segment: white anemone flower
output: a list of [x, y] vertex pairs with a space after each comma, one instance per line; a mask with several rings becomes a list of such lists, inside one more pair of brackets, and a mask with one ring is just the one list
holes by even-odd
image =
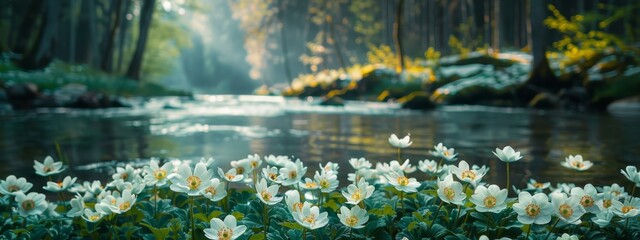
[[319, 184], [312, 179], [308, 178], [306, 178], [304, 182], [299, 182], [299, 184], [298, 184], [300, 188], [305, 190], [310, 191], [319, 189]]
[[306, 228], [312, 230], [317, 229], [323, 227], [328, 224], [329, 221], [327, 212], [320, 212], [319, 206], [312, 206], [307, 202], [305, 202], [300, 212], [293, 214], [294, 220], [301, 225]]
[[324, 169], [320, 172], [316, 171], [314, 178], [315, 182], [317, 182], [322, 193], [330, 193], [336, 190], [339, 184], [339, 179], [338, 181], [337, 176], [334, 171], [325, 171]]
[[338, 163], [328, 162], [324, 165], [326, 166], [322, 166], [322, 164], [319, 164], [319, 167], [323, 170], [327, 172], [331, 171], [335, 173], [333, 174], [337, 174], [339, 167]]
[[483, 167], [477, 170], [470, 169], [469, 165], [466, 161], [462, 160], [463, 161], [460, 161], [457, 167], [453, 165], [451, 172], [456, 175], [456, 177], [460, 180], [464, 182], [470, 183], [474, 186], [475, 186], [479, 183], [486, 173], [487, 172], [486, 167], [483, 166]]
[[489, 212], [498, 213], [506, 208], [507, 206], [505, 201], [507, 197], [507, 189], [501, 189], [496, 185], [490, 185], [488, 188], [484, 186], [479, 186], [475, 189], [474, 193], [470, 198], [471, 202], [476, 205], [475, 209], [479, 212]]
[[42, 163], [38, 161], [34, 160], [34, 168], [36, 172], [37, 175], [44, 176], [49, 176], [60, 173], [61, 172], [65, 170], [66, 168], [64, 167], [62, 162], [54, 162], [53, 158], [51, 156], [47, 156], [43, 162]]
[[640, 213], [640, 198], [631, 197], [631, 198], [626, 200], [623, 202], [618, 201], [612, 202], [612, 209], [613, 213], [622, 218], [632, 218], [638, 216]]
[[116, 168], [116, 173], [112, 175], [112, 179], [115, 180], [122, 179], [123, 181], [130, 182], [139, 177], [140, 170], [135, 168], [129, 164], [126, 164], [125, 168], [119, 167]]
[[232, 168], [225, 173], [221, 168], [218, 168], [218, 175], [226, 181], [229, 182], [238, 182], [243, 180], [244, 179], [244, 175], [238, 173], [236, 168]]
[[518, 202], [511, 206], [518, 215], [518, 221], [524, 224], [538, 224], [540, 225], [549, 223], [551, 220], [551, 215], [554, 209], [553, 205], [550, 203], [547, 195], [543, 193], [538, 193], [532, 196], [529, 192], [523, 191], [518, 194]]
[[294, 163], [295, 162], [290, 162], [286, 163], [284, 167], [278, 170], [283, 180], [282, 185], [284, 186], [288, 186], [293, 185], [298, 183], [306, 173], [308, 167], [304, 167], [301, 161], [299, 159]]
[[27, 193], [33, 186], [33, 184], [28, 182], [27, 181], [24, 177], [18, 178], [17, 179], [15, 175], [10, 175], [5, 179], [7, 180], [0, 180], [0, 192], [4, 195], [10, 195], [15, 196], [16, 193], [19, 192]]
[[618, 202], [618, 197], [617, 197], [611, 192], [606, 192], [604, 193], [598, 194], [598, 198], [597, 199], [596, 204], [600, 210], [601, 211], [612, 210], [611, 205], [612, 207], [614, 202]]
[[407, 159], [402, 163], [404, 164], [400, 164], [399, 161], [393, 160], [389, 162], [389, 169], [392, 171], [399, 172], [401, 171], [407, 174], [415, 172], [417, 168], [416, 167], [411, 165], [409, 159]]
[[75, 177], [71, 178], [70, 176], [66, 176], [63, 180], [64, 181], [56, 182], [48, 181], [46, 186], [42, 188], [44, 189], [53, 192], [57, 192], [66, 191], [69, 187], [73, 185], [77, 179], [77, 177]]
[[367, 211], [362, 209], [357, 205], [349, 209], [343, 205], [340, 209], [340, 213], [336, 214], [341, 223], [348, 227], [355, 229], [359, 229], [364, 227], [364, 224], [368, 221], [369, 217]]
[[629, 193], [625, 192], [624, 187], [621, 186], [616, 183], [615, 183], [610, 186], [604, 186], [603, 189], [603, 193], [611, 193], [617, 199], [619, 199], [624, 198], [628, 196], [628, 194]]
[[564, 234], [556, 239], [557, 240], [579, 240], [579, 236], [575, 235], [570, 235], [566, 233], [562, 233]]
[[57, 204], [52, 202], [48, 202], [47, 207], [47, 208], [44, 212], [44, 214], [48, 217], [53, 218], [57, 218], [61, 216], [56, 210], [58, 206]]
[[421, 185], [415, 178], [407, 178], [402, 171], [398, 172], [391, 171], [386, 177], [387, 178], [389, 183], [394, 186], [396, 190], [407, 193], [410, 193], [417, 192], [417, 188]]
[[32, 215], [38, 215], [43, 213], [48, 208], [48, 204], [45, 199], [45, 195], [43, 194], [33, 192], [26, 194], [20, 191], [14, 194], [18, 207], [18, 211], [21, 216], [24, 217]]
[[350, 165], [356, 170], [362, 169], [364, 168], [368, 169], [372, 167], [372, 165], [369, 161], [364, 158], [351, 158], [349, 161]]
[[388, 140], [391, 145], [397, 148], [406, 148], [410, 146], [413, 142], [410, 139], [410, 134], [408, 134], [404, 137], [401, 139], [400, 139], [395, 135], [397, 134], [391, 134]]
[[157, 160], [150, 160], [149, 166], [145, 166], [144, 171], [144, 181], [147, 186], [154, 186], [158, 187], [165, 186], [168, 181], [168, 175], [173, 172], [173, 165], [170, 161], [164, 164], [160, 167]]
[[210, 228], [205, 228], [204, 231], [205, 235], [208, 239], [219, 240], [230, 240], [235, 239], [241, 236], [246, 231], [247, 227], [243, 225], [237, 225], [237, 220], [233, 215], [229, 214], [224, 219], [224, 221], [218, 218], [212, 218], [210, 221]]
[[635, 166], [627, 166], [625, 170], [621, 170], [621, 173], [628, 179], [632, 182], [638, 187], [640, 187], [640, 174]]
[[537, 182], [535, 179], [531, 178], [527, 184], [527, 188], [524, 190], [533, 190], [537, 192], [539, 192], [550, 187], [551, 184], [548, 182], [543, 183], [541, 182]]
[[83, 182], [83, 186], [85, 190], [83, 197], [86, 201], [91, 201], [96, 199], [96, 196], [98, 196], [104, 192], [104, 187], [99, 180], [96, 180], [92, 182], [86, 181]]
[[578, 155], [574, 156], [570, 155], [569, 157], [565, 158], [565, 161], [560, 163], [562, 166], [566, 168], [573, 169], [579, 171], [583, 171], [587, 170], [593, 166], [593, 163], [589, 161], [585, 161], [581, 155]]
[[75, 195], [77, 196], [70, 200], [70, 204], [71, 208], [67, 213], [66, 216], [69, 217], [77, 217], [82, 215], [84, 211], [85, 207], [84, 198], [80, 195]]
[[266, 167], [262, 169], [262, 176], [268, 180], [273, 183], [281, 184], [282, 182], [282, 178], [279, 174], [279, 171], [277, 167]]
[[591, 184], [587, 184], [584, 188], [576, 187], [572, 188], [571, 191], [570, 196], [578, 198], [580, 204], [587, 212], [596, 214], [601, 211], [596, 203], [598, 202], [600, 197], [597, 192], [596, 188]]
[[362, 169], [356, 170], [355, 173], [348, 173], [347, 176], [348, 174], [347, 180], [350, 182], [356, 183], [357, 182], [361, 179], [372, 180], [378, 178], [377, 170], [373, 169], [368, 169], [364, 168]]
[[569, 197], [564, 193], [555, 193], [550, 195], [551, 197], [551, 203], [553, 206], [553, 213], [560, 219], [569, 224], [579, 224], [582, 222], [580, 219], [586, 212], [584, 208], [580, 204], [580, 198], [573, 196]]
[[557, 187], [553, 189], [552, 193], [563, 193], [570, 194], [571, 188], [572, 190], [575, 186], [576, 188], [575, 184], [571, 183], [557, 183], [556, 186]]
[[219, 178], [214, 178], [210, 180], [210, 183], [208, 187], [202, 190], [204, 192], [200, 193], [205, 197], [214, 202], [220, 201], [221, 200], [225, 197], [227, 196], [226, 186], [224, 182], [221, 182]]
[[615, 215], [613, 211], [609, 209], [607, 209], [600, 212], [593, 217], [591, 218], [592, 222], [593, 222], [599, 226], [599, 227], [603, 228], [610, 224], [610, 223], [612, 219]]
[[231, 167], [236, 170], [236, 174], [241, 175], [245, 175], [249, 174], [254, 170], [252, 166], [251, 167], [251, 162], [245, 159], [241, 159], [243, 160], [231, 161], [230, 163]]
[[374, 193], [375, 187], [368, 184], [364, 179], [365, 178], [360, 178], [357, 184], [351, 184], [347, 186], [347, 191], [342, 191], [342, 195], [346, 198], [347, 202], [345, 203], [356, 205], [362, 201], [368, 198]]
[[145, 186], [145, 184], [142, 179], [133, 180], [132, 182], [126, 182], [121, 179], [113, 180], [110, 184], [113, 186], [120, 192], [124, 191], [126, 189], [130, 189], [131, 193], [134, 194], [139, 194], [144, 190]]
[[285, 202], [288, 209], [292, 214], [296, 214], [302, 211], [303, 204], [301, 201], [300, 194], [298, 190], [290, 190], [286, 192], [285, 193]]
[[461, 183], [453, 180], [453, 175], [449, 174], [442, 180], [438, 180], [437, 184], [438, 188], [437, 193], [440, 199], [445, 202], [461, 206], [464, 205], [463, 201], [466, 197], [466, 195], [463, 191], [463, 188]]
[[502, 149], [496, 148], [496, 151], [492, 153], [502, 161], [505, 162], [515, 162], [521, 159], [522, 157], [520, 154], [520, 152], [516, 152], [512, 147], [508, 146], [507, 146]]
[[85, 208], [87, 209], [84, 209], [84, 214], [83, 212], [82, 218], [86, 221], [90, 222], [95, 223], [101, 220], [105, 215], [97, 211], [94, 211], [89, 208]]
[[270, 155], [264, 157], [264, 161], [266, 161], [268, 165], [279, 167], [284, 167], [287, 162], [292, 162], [292, 160], [287, 156], [280, 155], [278, 156]]
[[[215, 167], [216, 160], [212, 157], [207, 158], [203, 157], [198, 161], [206, 164], [207, 169], [213, 169], [214, 165]], [[176, 167], [175, 165], [174, 167]]]
[[440, 168], [438, 168], [438, 162], [434, 160], [430, 160], [426, 159], [425, 160], [419, 161], [418, 168], [421, 171], [429, 175], [434, 176], [438, 176], [442, 172]]
[[282, 197], [280, 197], [276, 196], [278, 192], [279, 188], [279, 184], [270, 185], [272, 186], [267, 187], [267, 181], [263, 178], [256, 185], [256, 194], [261, 201], [265, 204], [270, 205], [274, 205], [278, 203], [282, 200]]
[[187, 193], [187, 195], [192, 196], [197, 196], [201, 195], [202, 191], [209, 186], [211, 177], [211, 173], [206, 169], [206, 165], [203, 163], [197, 163], [192, 173], [191, 169], [188, 164], [183, 164], [178, 167], [178, 172], [170, 175], [170, 179], [172, 183], [170, 189], [175, 192]]
[[132, 194], [130, 189], [126, 189], [121, 193], [123, 194], [119, 197], [115, 199], [115, 203], [112, 202], [112, 204], [110, 207], [112, 212], [118, 214], [124, 213], [130, 210], [135, 203], [136, 201], [136, 195]]
[[244, 160], [248, 161], [250, 166], [253, 170], [257, 169], [261, 166], [263, 161], [262, 161], [261, 157], [257, 154], [252, 154], [254, 155], [248, 155]]
[[438, 143], [438, 145], [434, 146], [435, 151], [430, 151], [430, 154], [435, 157], [440, 157], [446, 160], [447, 161], [455, 161], [457, 156], [457, 153], [453, 152], [456, 150], [453, 148], [448, 148], [441, 143]]

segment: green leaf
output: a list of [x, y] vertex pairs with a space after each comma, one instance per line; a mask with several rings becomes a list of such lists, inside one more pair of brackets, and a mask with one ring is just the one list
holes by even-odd
[[255, 234], [250, 237], [249, 240], [262, 240], [266, 239], [265, 234], [263, 233], [257, 233], [259, 234]]
[[303, 230], [303, 226], [302, 226], [296, 222], [292, 222], [284, 221], [286, 222], [281, 222], [280, 225], [282, 226], [290, 229]]
[[382, 208], [373, 209], [368, 212], [371, 214], [376, 215], [381, 217], [390, 216], [395, 217], [396, 213], [395, 209], [386, 203]]
[[169, 234], [171, 232], [169, 228], [156, 228], [146, 223], [139, 223], [143, 226], [147, 227], [152, 233], [156, 239], [165, 239]]

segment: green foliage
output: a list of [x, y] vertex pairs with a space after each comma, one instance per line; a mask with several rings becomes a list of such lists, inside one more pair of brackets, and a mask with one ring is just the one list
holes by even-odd
[[356, 37], [355, 42], [358, 44], [366, 43], [373, 44], [377, 44], [379, 41], [379, 33], [384, 29], [383, 23], [378, 20], [377, 15], [380, 14], [381, 10], [378, 2], [370, 0], [352, 0], [349, 6], [349, 11], [355, 15], [355, 20], [353, 24], [354, 31], [362, 36]]

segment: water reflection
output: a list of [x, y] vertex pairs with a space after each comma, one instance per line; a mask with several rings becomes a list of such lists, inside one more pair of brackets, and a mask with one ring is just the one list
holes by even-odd
[[[640, 151], [640, 120], [640, 115], [614, 115], [587, 113], [530, 111], [521, 109], [452, 106], [429, 112], [413, 112], [401, 110], [394, 105], [355, 103], [346, 108], [320, 107], [303, 101], [274, 98], [215, 96], [190, 99], [169, 99], [172, 108], [166, 108], [162, 99], [154, 100], [153, 107], [143, 101], [138, 108], [94, 111], [51, 111], [20, 113], [0, 116], [0, 155], [4, 166], [0, 170], [1, 177], [11, 174], [36, 179], [32, 167], [34, 159], [41, 160], [47, 155], [56, 155], [56, 142], [70, 161], [72, 173], [85, 180], [96, 179], [96, 171], [104, 170], [115, 162], [131, 161], [143, 164], [149, 157], [191, 159], [196, 160], [202, 157], [214, 157], [224, 167], [228, 161], [240, 159], [251, 153], [297, 156], [309, 166], [308, 175], [313, 175], [319, 163], [330, 161], [341, 163], [340, 176], [343, 185], [351, 168], [346, 161], [353, 157], [364, 157], [375, 163], [396, 159], [395, 150], [386, 142], [389, 134], [411, 134], [414, 144], [404, 152], [403, 157], [412, 159], [412, 164], [429, 157], [427, 152], [439, 142], [456, 149], [460, 158], [473, 164], [488, 165], [491, 169], [486, 180], [490, 182], [504, 184], [504, 166], [490, 151], [509, 144], [525, 156], [521, 161], [512, 165], [513, 183], [522, 187], [530, 176], [540, 181], [585, 183], [592, 182], [601, 185], [616, 182], [627, 185], [618, 170], [629, 164], [636, 164]], [[581, 154], [596, 164], [594, 168], [581, 174], [560, 167], [559, 162], [571, 154]], [[424, 175], [414, 174], [420, 179]]]

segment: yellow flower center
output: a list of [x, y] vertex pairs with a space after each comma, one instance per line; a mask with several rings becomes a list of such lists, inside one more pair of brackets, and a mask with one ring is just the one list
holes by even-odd
[[263, 199], [263, 200], [268, 201], [270, 201], [272, 197], [271, 193], [270, 193], [266, 190], [264, 190], [260, 193]]
[[205, 193], [209, 193], [212, 195], [210, 196], [215, 196], [217, 193], [216, 189], [212, 186], [210, 186], [205, 189]]
[[56, 185], [57, 183], [58, 187], [62, 188], [63, 186], [63, 182], [57, 182]]
[[239, 174], [243, 174], [245, 171], [246, 170], [242, 167], [236, 167], [236, 173]]
[[543, 188], [544, 186], [544, 184], [542, 183], [535, 183], [532, 185], [536, 188]]
[[636, 209], [632, 206], [623, 206], [621, 210], [623, 214], [625, 214], [634, 209]]
[[603, 200], [603, 206], [604, 208], [608, 208], [611, 207], [612, 203], [612, 201], [610, 200]]
[[534, 204], [530, 204], [526, 206], [525, 209], [526, 214], [531, 217], [535, 217], [540, 214], [540, 207], [538, 205]]
[[581, 162], [575, 161], [577, 162], [572, 162], [572, 165], [576, 168], [583, 168], [584, 164]]
[[228, 240], [232, 239], [233, 234], [233, 230], [230, 229], [226, 227], [222, 227], [219, 231], [218, 229], [218, 238], [221, 240]]
[[346, 224], [352, 227], [356, 226], [358, 222], [359, 219], [355, 216], [351, 215], [352, 216], [348, 216], [345, 220]]
[[325, 189], [330, 187], [329, 181], [325, 179], [324, 179], [320, 181], [319, 184], [321, 188]]
[[124, 171], [121, 175], [121, 179], [126, 180], [128, 178], [128, 174], [125, 172]]
[[225, 174], [225, 177], [229, 180], [233, 180], [235, 177], [235, 175], [231, 174]]
[[446, 196], [447, 199], [451, 201], [452, 200], [455, 198], [455, 190], [453, 190], [453, 189], [449, 187], [445, 187], [443, 191], [445, 196]]
[[356, 190], [351, 196], [352, 199], [357, 202], [361, 200], [362, 200], [362, 194], [360, 190]]
[[315, 225], [316, 221], [316, 217], [315, 214], [310, 214], [310, 215], [304, 218], [303, 221], [308, 223], [312, 226]]
[[100, 219], [100, 216], [98, 215], [93, 215], [88, 218], [92, 221], [96, 221]]
[[269, 177], [272, 181], [276, 181], [277, 179], [277, 174], [273, 173], [269, 173], [268, 175]]
[[33, 200], [29, 199], [26, 200], [21, 203], [22, 210], [23, 208], [25, 211], [29, 211], [34, 209], [35, 207], [35, 202]]
[[303, 203], [299, 202], [295, 203], [294, 203], [292, 207], [292, 208], [294, 212], [298, 212], [302, 210], [303, 207]]
[[594, 205], [594, 201], [592, 197], [588, 195], [585, 195], [581, 198], [580, 203], [581, 205], [586, 208], [591, 207]]
[[156, 171], [155, 169], [154, 175], [157, 180], [161, 180], [165, 178], [167, 175], [166, 171], [162, 169], [157, 169]]
[[119, 205], [119, 209], [122, 211], [128, 210], [131, 206], [130, 202], [129, 201], [125, 201], [123, 202]]
[[7, 187], [8, 192], [15, 192], [21, 189], [16, 185], [11, 185]]
[[260, 161], [251, 161], [250, 164], [252, 167], [252, 168], [256, 168], [258, 166], [259, 162]]
[[409, 180], [404, 176], [401, 176], [397, 178], [397, 181], [399, 185], [403, 186], [407, 186], [409, 184]]
[[447, 157], [451, 155], [448, 151], [444, 151], [443, 154], [446, 158]]
[[305, 184], [306, 188], [316, 188], [317, 186], [318, 185], [314, 182], [306, 182]]
[[614, 191], [616, 190], [612, 191], [612, 193], [616, 196], [620, 196], [621, 192], [619, 191]]
[[201, 185], [202, 181], [198, 176], [192, 175], [193, 176], [189, 176], [186, 181], [189, 189], [192, 190], [199, 189], [197, 188]]
[[290, 171], [288, 175], [289, 179], [295, 179], [297, 176], [297, 171], [293, 170], [295, 171]]
[[467, 171], [463, 171], [461, 174], [462, 179], [469, 178], [467, 179], [474, 180], [476, 177], [476, 173], [474, 171], [468, 170]]
[[496, 205], [497, 201], [495, 197], [491, 196], [487, 196], [484, 200], [483, 202], [486, 208], [492, 208]]
[[573, 212], [573, 209], [567, 204], [563, 204], [559, 206], [559, 211], [562, 216], [566, 219], [572, 216]]
[[42, 170], [44, 173], [48, 173], [54, 170], [52, 168], [48, 166], [44, 166]]

